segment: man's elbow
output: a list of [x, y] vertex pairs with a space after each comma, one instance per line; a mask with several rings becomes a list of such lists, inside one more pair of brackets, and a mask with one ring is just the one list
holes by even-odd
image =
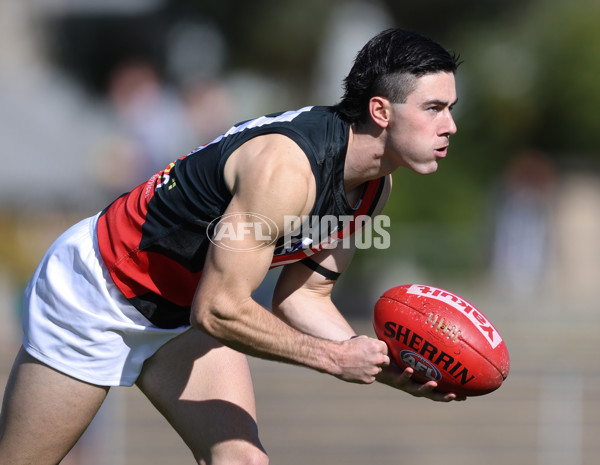
[[211, 328], [213, 327], [214, 323], [211, 323], [212, 316], [209, 308], [205, 305], [199, 305], [193, 304], [190, 315], [190, 324], [192, 328], [203, 331], [209, 333]]
[[218, 339], [226, 336], [230, 321], [236, 320], [236, 314], [237, 310], [241, 305], [237, 302], [227, 293], [223, 293], [195, 300], [192, 306], [190, 316], [190, 323], [193, 328], [200, 330]]
[[221, 317], [218, 304], [215, 301], [207, 299], [202, 299], [202, 301], [195, 301], [192, 306], [190, 316], [190, 324], [192, 328], [202, 331], [216, 337], [219, 331]]

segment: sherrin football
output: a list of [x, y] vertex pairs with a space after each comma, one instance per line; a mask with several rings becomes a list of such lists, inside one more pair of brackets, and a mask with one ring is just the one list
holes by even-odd
[[373, 322], [376, 335], [388, 345], [391, 359], [402, 368], [412, 367], [414, 371], [412, 379], [418, 382], [437, 381], [437, 391], [475, 396], [489, 393], [499, 388], [509, 373], [509, 355], [505, 344], [498, 331], [480, 310], [464, 299], [448, 291], [427, 285], [408, 284], [395, 287], [386, 291], [377, 301], [374, 309]]

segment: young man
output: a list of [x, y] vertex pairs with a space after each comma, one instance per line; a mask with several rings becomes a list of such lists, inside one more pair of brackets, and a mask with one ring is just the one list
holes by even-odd
[[[353, 253], [351, 234], [356, 225], [352, 220], [310, 236], [289, 226], [289, 218], [346, 218], [380, 213], [390, 191], [391, 173], [400, 166], [424, 174], [436, 172], [438, 160], [446, 156], [450, 136], [457, 131], [450, 111], [456, 100], [455, 82], [456, 58], [437, 44], [415, 33], [394, 29], [379, 34], [362, 48], [345, 82], [345, 96], [337, 107], [308, 107], [239, 124], [214, 141], [183, 157], [94, 216], [77, 224], [59, 238], [45, 256], [26, 290], [24, 314], [24, 341], [7, 385], [1, 419], [0, 464], [56, 464], [72, 447], [93, 418], [111, 386], [136, 384], [183, 438], [199, 463], [266, 463], [268, 459], [258, 439], [253, 390], [245, 354], [309, 367], [349, 382], [364, 383], [382, 382], [412, 394], [442, 402], [457, 399], [457, 395], [437, 393], [435, 383], [417, 384], [411, 380], [412, 370], [399, 371], [391, 365], [385, 342], [356, 334], [329, 298], [336, 278], [348, 265]], [[272, 314], [251, 298], [270, 267], [284, 265], [274, 293]]]

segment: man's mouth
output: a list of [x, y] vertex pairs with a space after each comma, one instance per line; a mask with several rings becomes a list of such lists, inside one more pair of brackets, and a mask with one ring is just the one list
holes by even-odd
[[435, 150], [438, 155], [443, 157], [446, 156], [447, 152], [448, 146], [444, 146], [436, 149]]

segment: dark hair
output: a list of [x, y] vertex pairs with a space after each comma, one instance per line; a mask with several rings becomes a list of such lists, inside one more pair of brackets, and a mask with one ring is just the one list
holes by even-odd
[[344, 82], [345, 93], [340, 103], [336, 105], [343, 118], [353, 123], [366, 121], [368, 114], [368, 103], [371, 97], [377, 95], [385, 97], [395, 104], [405, 102], [408, 95], [414, 89], [415, 79], [424, 75], [440, 72], [455, 72], [459, 65], [457, 56], [432, 40], [413, 32], [400, 29], [388, 29], [373, 37], [357, 54], [354, 64]]

